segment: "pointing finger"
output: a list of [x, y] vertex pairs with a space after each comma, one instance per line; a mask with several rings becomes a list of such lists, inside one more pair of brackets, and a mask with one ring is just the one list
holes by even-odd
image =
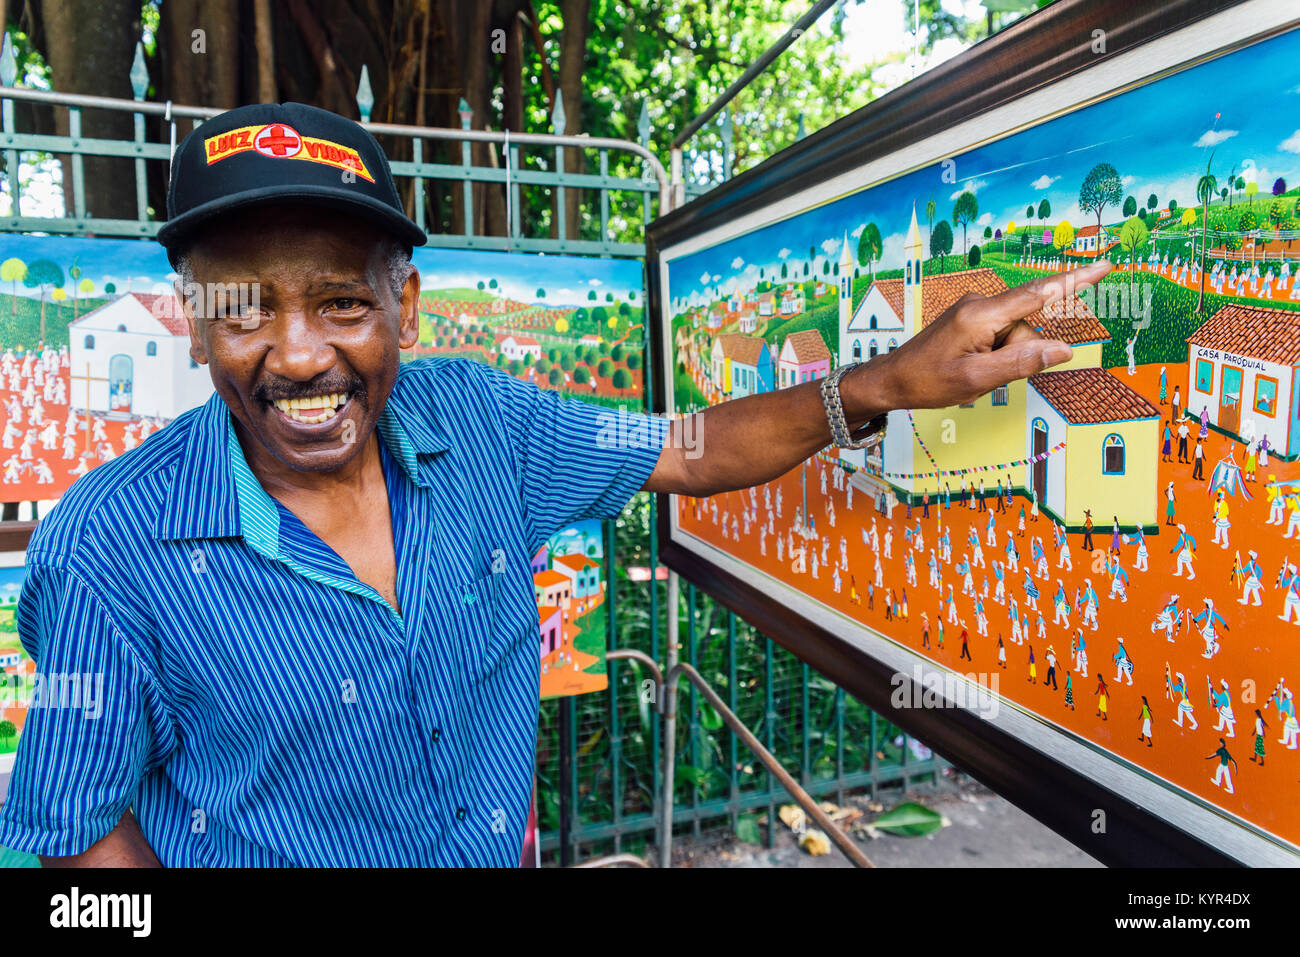
[[1049, 304], [1075, 294], [1102, 279], [1113, 268], [1109, 260], [1102, 259], [1088, 265], [1050, 276], [1041, 277], [995, 296], [989, 297], [976, 306], [987, 319], [994, 324], [998, 332], [1002, 332], [1006, 326], [1026, 317]]
[[1011, 381], [1029, 377], [1068, 360], [1072, 355], [1072, 349], [1067, 343], [1057, 340], [1038, 338], [1035, 333], [1035, 338], [1021, 337], [989, 353], [971, 355], [965, 361], [970, 364], [967, 369], [968, 380], [979, 396]]

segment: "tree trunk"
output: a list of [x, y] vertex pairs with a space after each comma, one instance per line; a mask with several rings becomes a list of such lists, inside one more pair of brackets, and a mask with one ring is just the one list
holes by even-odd
[[[560, 0], [564, 26], [559, 67], [559, 90], [563, 98], [566, 121], [564, 133], [572, 135], [582, 132], [583, 72], [590, 21], [590, 0]], [[567, 188], [565, 194], [565, 238], [576, 239], [581, 235], [581, 189]], [[565, 172], [585, 173], [586, 163], [584, 151], [576, 148], [566, 148], [564, 156]], [[553, 236], [559, 234], [553, 226]]]
[[[45, 58], [50, 67], [53, 88], [58, 92], [102, 95], [132, 99], [129, 75], [136, 43], [140, 37], [140, 3], [129, 0], [41, 0], [40, 5]], [[83, 162], [86, 213], [97, 217], [134, 219], [136, 215], [135, 180], [128, 162], [121, 159], [85, 156]], [[81, 119], [81, 133], [87, 138], [130, 139], [134, 130], [131, 114], [104, 110], [84, 110]], [[66, 214], [73, 215], [74, 207], [72, 172], [69, 156], [61, 157]], [[59, 108], [55, 112], [55, 132], [66, 137], [69, 131], [68, 111]]]
[[158, 85], [164, 98], [183, 104], [232, 108], [241, 102], [240, 69], [246, 57], [257, 55], [255, 51], [249, 50], [240, 35], [240, 4], [208, 4], [201, 0], [168, 0], [161, 4], [158, 46], [161, 53], [163, 75]]
[[275, 68], [273, 27], [270, 0], [254, 0], [255, 45], [257, 60], [257, 102], [277, 102], [277, 87], [275, 79]]

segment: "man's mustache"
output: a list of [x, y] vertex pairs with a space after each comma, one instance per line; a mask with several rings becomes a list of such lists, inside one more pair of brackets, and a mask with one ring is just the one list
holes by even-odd
[[353, 398], [364, 397], [366, 393], [363, 384], [356, 380], [323, 380], [319, 382], [303, 383], [263, 384], [254, 389], [253, 396], [257, 400], [270, 403], [280, 400], [290, 400], [310, 397], [333, 393], [349, 393]]

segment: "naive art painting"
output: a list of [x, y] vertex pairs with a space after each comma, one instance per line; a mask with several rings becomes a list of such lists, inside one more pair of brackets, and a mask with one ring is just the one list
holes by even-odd
[[[0, 469], [0, 502], [56, 500], [78, 476], [136, 446], [181, 413], [206, 401], [213, 392], [208, 370], [189, 359], [187, 325], [172, 292], [173, 274], [162, 249], [154, 242], [19, 235], [0, 236]], [[611, 407], [640, 407], [644, 371], [642, 261], [443, 250], [419, 248], [412, 259], [421, 274], [420, 342], [402, 357], [457, 356], [488, 363], [540, 387]], [[538, 598], [542, 696], [572, 694], [605, 688], [603, 548], [600, 523], [582, 523], [553, 537], [533, 559]], [[0, 663], [10, 680], [29, 664], [12, 630], [8, 592], [0, 592]], [[15, 748], [22, 715], [16, 711], [0, 723], [0, 761]]]
[[23, 568], [20, 560], [16, 562], [0, 562], [0, 802], [3, 801], [26, 711], [26, 704], [30, 697], [34, 671], [34, 664], [19, 641], [15, 620], [15, 609], [23, 578]]
[[767, 486], [700, 499], [675, 497], [672, 534], [737, 558], [764, 590], [784, 586], [947, 669], [998, 673], [1000, 699], [1290, 846], [1300, 844], [1300, 749], [1294, 692], [1300, 681], [1300, 109], [1300, 32], [1292, 30], [988, 141], [945, 161], [776, 215], [745, 232], [664, 252], [665, 355], [673, 410], [680, 412], [816, 379], [835, 367], [897, 349], [967, 293], [986, 295], [1105, 256], [1115, 265], [1104, 281], [1030, 316], [1033, 326], [1074, 346], [1071, 360], [955, 409], [891, 411], [882, 450], [873, 454], [829, 449]]
[[605, 602], [606, 590], [602, 525], [599, 520], [585, 520], [555, 535], [533, 556], [532, 567], [540, 628], [541, 696], [547, 698], [604, 690], [607, 686], [605, 654], [609, 607]]

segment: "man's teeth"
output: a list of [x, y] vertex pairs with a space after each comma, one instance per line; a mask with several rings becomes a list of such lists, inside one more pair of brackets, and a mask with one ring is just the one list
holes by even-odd
[[[296, 421], [308, 424], [314, 424], [326, 421], [333, 417], [341, 406], [345, 405], [350, 398], [350, 393], [333, 393], [324, 395], [301, 398], [275, 400], [274, 405], [283, 413]], [[305, 410], [322, 410], [311, 414], [305, 414]]]

